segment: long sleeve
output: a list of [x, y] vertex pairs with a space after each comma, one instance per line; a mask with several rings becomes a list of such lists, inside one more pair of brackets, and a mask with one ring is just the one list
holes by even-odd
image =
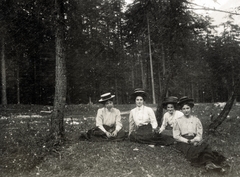
[[133, 117], [133, 112], [131, 109], [129, 117], [129, 136], [134, 129], [135, 125], [135, 123]]
[[166, 114], [164, 114], [163, 119], [162, 126], [161, 124], [160, 130], [160, 134], [164, 129], [165, 131], [165, 129], [167, 125], [167, 119], [166, 121], [167, 117], [166, 119]]
[[187, 139], [182, 136], [186, 135], [191, 136], [191, 135], [195, 135], [195, 137], [190, 141], [194, 142], [198, 142], [202, 140], [203, 128], [200, 120], [194, 116], [189, 117], [191, 118], [186, 118], [182, 117], [176, 120], [174, 125], [173, 132], [173, 137], [178, 141], [183, 142], [187, 142]]
[[104, 132], [107, 132], [105, 128], [103, 126], [103, 118], [102, 109], [98, 109], [97, 115], [96, 118], [96, 126]]
[[121, 131], [122, 125], [120, 112], [119, 110], [116, 110], [116, 126], [115, 130], [119, 131], [120, 129]]
[[188, 143], [188, 139], [185, 138], [181, 136], [181, 133], [180, 128], [178, 122], [179, 121], [175, 121], [173, 128], [173, 138], [177, 141], [181, 142]]
[[114, 108], [113, 107], [110, 111], [105, 108], [100, 108], [97, 113], [96, 120], [96, 126], [100, 128], [103, 132], [106, 132], [105, 128], [103, 127], [104, 125], [112, 127], [115, 126], [115, 130], [118, 131], [122, 128], [122, 125], [120, 111], [118, 109]]
[[197, 132], [195, 138], [194, 137], [193, 141], [198, 142], [202, 140], [203, 129], [201, 121], [198, 119], [197, 118], [196, 126]]
[[150, 117], [150, 121], [153, 129], [155, 129], [159, 126], [158, 125], [154, 111], [150, 108], [148, 108], [148, 116]]

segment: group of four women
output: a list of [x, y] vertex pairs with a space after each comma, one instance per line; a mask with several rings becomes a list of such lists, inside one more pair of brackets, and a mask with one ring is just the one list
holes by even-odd
[[[98, 109], [96, 120], [96, 127], [81, 135], [79, 139], [85, 139], [93, 141], [120, 141], [129, 138], [130, 141], [139, 143], [155, 145], [173, 145], [178, 151], [182, 152], [189, 161], [195, 166], [204, 165], [206, 169], [216, 169], [222, 172], [225, 172], [225, 157], [217, 152], [212, 150], [206, 142], [204, 142], [202, 136], [203, 132], [203, 128], [200, 120], [191, 114], [194, 104], [193, 99], [187, 97], [183, 97], [178, 100], [178, 98], [173, 96], [166, 98], [163, 102], [163, 107], [168, 111], [164, 114], [161, 127], [159, 128], [154, 112], [151, 108], [144, 105], [144, 102], [147, 96], [144, 90], [140, 89], [135, 89], [132, 96], [136, 103], [136, 107], [130, 111], [129, 120], [129, 132], [127, 133], [122, 129], [122, 125], [120, 111], [113, 106], [113, 99], [115, 96], [108, 93], [101, 95], [100, 103], [103, 103], [103, 108]], [[181, 111], [175, 110], [178, 105]]]

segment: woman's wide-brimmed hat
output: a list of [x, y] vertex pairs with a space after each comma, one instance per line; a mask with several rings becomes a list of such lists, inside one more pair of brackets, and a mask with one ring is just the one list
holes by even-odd
[[138, 96], [144, 97], [143, 98], [144, 100], [147, 96], [147, 93], [141, 88], [137, 88], [133, 91], [135, 92], [131, 95], [132, 97], [132, 99], [134, 99]]
[[102, 98], [98, 101], [101, 103], [105, 102], [114, 98], [115, 96], [116, 95], [112, 95], [109, 91], [108, 93], [102, 94], [100, 97]]
[[166, 109], [167, 105], [169, 104], [173, 104], [176, 109], [176, 106], [178, 102], [178, 98], [174, 96], [170, 96], [170, 97], [165, 98], [162, 104], [164, 109]]
[[178, 105], [180, 106], [181, 109], [185, 103], [186, 104], [190, 105], [190, 107], [193, 107], [194, 105], [194, 100], [191, 98], [189, 98], [186, 96], [182, 97], [179, 99]]

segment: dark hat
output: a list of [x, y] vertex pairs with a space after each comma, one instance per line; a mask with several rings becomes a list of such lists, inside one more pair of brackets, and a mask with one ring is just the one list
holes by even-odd
[[133, 91], [135, 92], [131, 95], [134, 100], [137, 96], [140, 96], [144, 98], [142, 99], [145, 99], [147, 95], [145, 91], [141, 88], [137, 88]]
[[164, 109], [166, 109], [168, 103], [169, 104], [177, 105], [178, 101], [178, 98], [174, 96], [170, 96], [170, 97], [165, 98], [162, 104]]
[[103, 93], [100, 97], [102, 98], [98, 101], [101, 103], [106, 102], [108, 100], [110, 100], [114, 98], [115, 96], [116, 95], [111, 95], [111, 93], [109, 92], [104, 94]]
[[180, 107], [181, 109], [185, 103], [186, 104], [187, 104], [191, 106], [192, 108], [194, 105], [194, 100], [191, 98], [186, 97], [188, 96], [184, 96], [180, 98], [178, 104]]

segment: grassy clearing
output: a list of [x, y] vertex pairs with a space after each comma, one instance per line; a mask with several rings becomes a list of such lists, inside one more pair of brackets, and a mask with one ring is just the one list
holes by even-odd
[[[204, 168], [191, 167], [181, 154], [175, 151], [173, 147], [163, 147], [159, 146], [155, 147], [133, 143], [127, 141], [114, 143], [112, 142], [107, 143], [97, 142], [81, 142], [77, 140], [80, 132], [88, 130], [94, 126], [94, 118], [99, 105], [71, 105], [66, 108], [65, 124], [67, 141], [65, 145], [61, 147], [51, 148], [52, 144], [46, 141], [45, 136], [49, 130], [49, 115], [40, 111], [48, 108], [40, 106], [11, 105], [7, 108], [1, 108], [2, 117], [0, 121], [1, 134], [0, 141], [0, 176], [9, 176], [27, 177], [38, 176], [51, 177], [80, 176], [84, 177], [99, 176], [122, 176], [137, 177], [141, 176], [152, 177], [158, 176], [169, 177], [187, 176], [191, 177], [200, 176], [219, 176], [219, 174], [210, 172], [206, 173]], [[239, 105], [237, 103], [231, 111], [227, 120], [219, 127], [217, 135], [207, 136], [206, 131], [204, 136], [214, 149], [219, 151], [227, 157], [231, 167], [229, 173], [220, 176], [236, 177], [240, 175], [240, 169], [239, 165], [240, 157], [240, 136], [239, 131], [240, 125], [240, 121], [239, 117], [240, 113]], [[194, 113], [201, 119], [204, 129], [210, 124], [210, 114], [218, 115], [223, 107], [212, 104], [197, 104], [194, 108]], [[125, 113], [122, 117], [125, 130], [128, 130], [128, 116], [127, 112], [135, 105], [119, 105], [115, 106]], [[23, 119], [24, 115], [32, 115]], [[41, 115], [41, 117], [34, 116]]]

